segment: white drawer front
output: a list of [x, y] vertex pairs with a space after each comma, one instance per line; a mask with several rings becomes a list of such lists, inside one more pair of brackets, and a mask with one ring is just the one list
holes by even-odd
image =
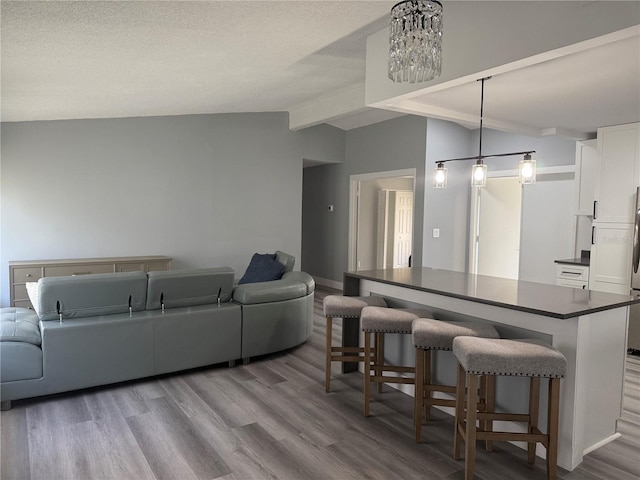
[[589, 276], [589, 267], [585, 266], [578, 266], [561, 264], [557, 264], [556, 268], [558, 273], [556, 275], [558, 279], [575, 280], [580, 280], [588, 282]]
[[25, 268], [13, 268], [13, 283], [23, 283], [27, 282], [36, 281], [42, 276], [42, 269], [39, 267], [29, 267]]
[[557, 278], [556, 283], [557, 285], [580, 289], [588, 289], [588, 282], [584, 281], [567, 279]]
[[113, 264], [84, 264], [86, 265], [78, 264], [80, 265], [66, 266], [44, 266], [45, 277], [60, 276], [64, 276], [81, 275], [101, 273], [114, 273], [114, 268]]

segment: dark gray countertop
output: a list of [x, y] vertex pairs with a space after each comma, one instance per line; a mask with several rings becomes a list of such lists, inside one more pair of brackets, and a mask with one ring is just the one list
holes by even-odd
[[420, 267], [407, 268], [345, 272], [345, 284], [350, 279], [365, 279], [470, 301], [561, 319], [565, 319], [640, 303], [640, 299], [625, 295], [621, 295], [502, 278]]
[[581, 258], [565, 259], [555, 260], [555, 263], [561, 264], [565, 264], [583, 266], [590, 266], [590, 258], [589, 258], [579, 257]]

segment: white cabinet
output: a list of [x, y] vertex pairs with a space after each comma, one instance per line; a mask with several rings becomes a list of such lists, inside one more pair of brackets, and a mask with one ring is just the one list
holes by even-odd
[[556, 284], [560, 286], [565, 286], [574, 288], [585, 289], [589, 289], [589, 266], [582, 265], [560, 264], [556, 264]]
[[575, 191], [576, 196], [575, 201], [575, 215], [593, 215], [596, 173], [599, 165], [597, 151], [597, 141], [595, 140], [580, 141], [576, 142], [575, 179], [576, 186]]
[[590, 259], [590, 266], [589, 289], [628, 295], [630, 290], [632, 244], [633, 240], [633, 224], [625, 223], [596, 223], [593, 228], [593, 242]]
[[636, 188], [640, 183], [640, 123], [598, 128], [597, 139], [598, 171], [595, 181], [595, 190], [594, 221], [601, 222], [626, 223], [633, 221], [634, 213]]

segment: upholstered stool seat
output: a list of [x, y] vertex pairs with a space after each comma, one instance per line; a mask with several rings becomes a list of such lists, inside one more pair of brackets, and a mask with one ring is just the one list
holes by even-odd
[[326, 346], [325, 369], [325, 388], [326, 392], [330, 392], [331, 368], [331, 362], [363, 362], [365, 357], [363, 356], [364, 350], [362, 347], [340, 347], [332, 345], [332, 332], [333, 318], [360, 318], [362, 309], [367, 306], [378, 306], [382, 307], [386, 306], [386, 302], [382, 297], [372, 296], [354, 296], [328, 295], [323, 300], [323, 310], [326, 321]]
[[[414, 409], [416, 443], [420, 441], [423, 410], [426, 420], [429, 420], [431, 406], [438, 406], [455, 407], [455, 399], [456, 389], [455, 385], [445, 385], [433, 383], [432, 378], [432, 351], [436, 350], [445, 351], [451, 351], [454, 339], [461, 336], [466, 336], [490, 338], [500, 338], [498, 332], [492, 325], [482, 322], [454, 322], [442, 321], [426, 318], [419, 318], [412, 321], [412, 336], [416, 357]], [[490, 381], [481, 385], [479, 407], [493, 409], [494, 395], [494, 384]], [[455, 398], [435, 398], [431, 395], [435, 392], [451, 394]]]
[[[375, 334], [375, 355], [373, 355], [372, 362], [364, 362], [364, 415], [369, 417], [370, 389], [371, 382], [377, 383], [379, 393], [384, 383], [414, 384], [415, 380], [415, 366], [409, 366], [384, 364], [384, 337], [386, 333], [410, 334], [413, 320], [421, 317], [428, 318], [432, 315], [426, 310], [422, 309], [390, 308], [369, 306], [362, 309], [361, 324], [364, 335], [364, 358], [371, 358], [371, 333]], [[385, 375], [386, 372], [394, 372], [395, 376]], [[401, 376], [407, 373], [411, 376]]]
[[[461, 442], [465, 443], [465, 480], [472, 479], [475, 460], [475, 440], [520, 441], [528, 443], [528, 460], [531, 465], [535, 462], [535, 451], [536, 443], [541, 443], [546, 449], [547, 478], [551, 480], [557, 477], [557, 455], [560, 379], [566, 375], [567, 365], [566, 358], [557, 350], [547, 343], [540, 340], [522, 340], [457, 337], [453, 343], [453, 352], [458, 361], [458, 370], [454, 449], [454, 459], [460, 458]], [[530, 376], [529, 393], [529, 410], [527, 414], [500, 413], [491, 412], [478, 413], [475, 408], [469, 408], [476, 400], [477, 379], [482, 375]], [[528, 431], [521, 433], [488, 431], [476, 428], [476, 420], [492, 422], [498, 420], [526, 422]], [[538, 429], [538, 415], [541, 377], [549, 380], [547, 422], [546, 434]], [[468, 390], [466, 412], [464, 391], [465, 384]]]

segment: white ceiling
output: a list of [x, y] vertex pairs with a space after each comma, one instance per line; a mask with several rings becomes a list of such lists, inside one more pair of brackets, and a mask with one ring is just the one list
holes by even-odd
[[331, 91], [364, 81], [366, 36], [385, 27], [392, 1], [230, 1], [178, 2], [166, 1], [103, 2], [3, 1], [1, 3], [2, 121], [14, 121], [245, 112], [284, 111]]
[[[289, 111], [360, 84], [364, 90], [366, 37], [385, 28], [389, 10], [396, 1], [213, 1], [195, 2], [151, 1], [122, 2], [100, 1], [70, 2], [46, 1], [1, 1], [1, 121], [12, 121], [128, 117], [238, 112]], [[600, 126], [640, 120], [640, 39], [637, 35], [497, 75], [485, 85], [485, 116], [494, 119], [493, 127], [524, 132], [573, 133], [580, 137]], [[415, 95], [411, 99], [421, 112], [474, 127], [479, 113], [480, 86], [474, 79]], [[405, 112], [365, 108], [364, 102], [338, 114], [327, 114], [323, 121], [346, 130], [397, 116]]]

